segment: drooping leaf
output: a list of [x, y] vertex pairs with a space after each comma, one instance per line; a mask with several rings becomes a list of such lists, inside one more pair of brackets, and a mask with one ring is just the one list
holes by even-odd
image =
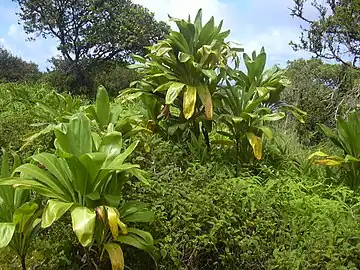
[[125, 265], [124, 264], [124, 259], [123, 252], [120, 246], [121, 245], [119, 245], [115, 243], [106, 243], [104, 246], [105, 250], [108, 252], [110, 259], [112, 267], [112, 270], [124, 270]]
[[85, 247], [89, 246], [92, 243], [95, 226], [96, 215], [95, 211], [85, 207], [75, 207], [71, 212], [72, 224], [73, 230], [75, 233], [81, 245]]
[[6, 247], [10, 242], [11, 241], [15, 231], [16, 225], [12, 223], [0, 223], [0, 249]]
[[55, 200], [49, 200], [44, 210], [42, 217], [42, 222], [41, 226], [42, 228], [46, 228], [50, 227], [53, 223], [63, 216], [73, 205], [73, 203], [68, 203]]
[[251, 132], [247, 132], [246, 135], [250, 144], [253, 149], [254, 157], [255, 155], [256, 159], [261, 160], [262, 156], [262, 139]]
[[142, 250], [149, 251], [152, 249], [153, 245], [153, 239], [150, 233], [138, 229], [132, 228], [128, 228], [128, 232], [130, 232], [126, 235], [120, 235], [117, 237], [117, 241], [118, 241], [125, 244], [130, 245]]
[[194, 113], [196, 101], [197, 92], [197, 88], [195, 87], [190, 86], [186, 86], [186, 88], [184, 92], [183, 103], [183, 112], [186, 119], [190, 119]]
[[170, 105], [171, 104], [173, 103], [185, 86], [185, 84], [177, 82], [174, 82], [169, 88], [167, 91], [167, 93], [165, 99], [165, 103]]

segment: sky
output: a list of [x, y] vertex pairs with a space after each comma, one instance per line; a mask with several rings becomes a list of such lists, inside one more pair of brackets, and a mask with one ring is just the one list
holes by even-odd
[[[303, 58], [308, 58], [309, 54], [305, 52], [294, 52], [288, 42], [298, 40], [301, 32], [300, 27], [301, 21], [291, 17], [289, 9], [293, 4], [293, 0], [181, 0], [135, 0], [133, 1], [146, 7], [155, 14], [156, 19], [168, 22], [168, 13], [173, 17], [182, 18], [187, 18], [189, 14], [194, 18], [199, 8], [203, 8], [204, 20], [214, 16], [217, 23], [224, 19], [224, 30], [231, 29], [231, 34], [228, 41], [234, 41], [241, 44], [247, 53], [257, 50], [264, 46], [268, 56], [268, 61], [267, 66], [271, 66], [276, 64], [285, 67], [288, 60]], [[27, 36], [24, 32], [22, 26], [18, 24], [18, 17], [16, 14], [19, 10], [17, 5], [11, 0], [0, 0], [0, 46], [4, 47], [9, 50], [15, 55], [22, 57], [25, 61], [32, 61], [38, 64], [42, 71], [51, 66], [48, 59], [59, 54], [56, 40], [39, 38], [34, 41], [27, 41]]]

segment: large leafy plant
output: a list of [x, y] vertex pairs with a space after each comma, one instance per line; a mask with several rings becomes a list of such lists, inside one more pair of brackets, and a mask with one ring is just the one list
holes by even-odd
[[[29, 202], [29, 192], [26, 190], [15, 189], [9, 186], [0, 186], [0, 249], [8, 246], [14, 253], [18, 255], [21, 261], [22, 269], [26, 269], [26, 257], [32, 241], [39, 231], [41, 220], [39, 217], [41, 215], [41, 211], [35, 202]], [[12, 153], [13, 157], [13, 164], [11, 170], [10, 168], [8, 152], [3, 149], [2, 162], [0, 177], [0, 179], [5, 179], [11, 176], [11, 171], [16, 169], [20, 164], [20, 158], [16, 153]]]
[[140, 132], [144, 132], [151, 133], [151, 130], [141, 126], [139, 121], [134, 117], [121, 117], [122, 106], [118, 103], [113, 105], [111, 105], [108, 93], [106, 89], [102, 86], [100, 86], [97, 91], [96, 100], [94, 105], [90, 105], [85, 108], [85, 111], [91, 120], [92, 119], [96, 124], [101, 132], [106, 133], [110, 130], [115, 130], [121, 132], [123, 136], [127, 138]]
[[125, 95], [131, 92], [146, 94], [162, 100], [165, 114], [169, 115], [170, 111], [168, 106], [174, 106], [180, 109], [178, 117], [182, 123], [188, 119], [192, 119], [192, 127], [194, 134], [199, 135], [199, 121], [212, 120], [213, 114], [213, 104], [212, 95], [216, 90], [218, 85], [224, 77], [228, 68], [228, 62], [234, 59], [236, 67], [238, 64], [238, 59], [237, 54], [241, 49], [231, 47], [230, 43], [224, 40], [229, 36], [230, 31], [226, 31], [222, 32], [222, 21], [219, 25], [215, 25], [213, 16], [204, 26], [202, 22], [202, 10], [199, 11], [194, 21], [171, 18], [176, 24], [179, 30], [170, 32], [165, 38], [149, 48], [150, 52], [145, 58], [137, 56], [133, 56], [137, 63], [129, 67], [137, 70], [144, 76], [141, 81], [132, 83], [137, 87], [124, 92]]
[[337, 121], [337, 127], [335, 131], [320, 123], [319, 127], [324, 134], [326, 136], [342, 151], [343, 155], [330, 155], [320, 151], [313, 153], [308, 159], [313, 159], [315, 164], [320, 164], [330, 166], [339, 166], [345, 173], [345, 177], [344, 182], [352, 188], [354, 189], [358, 189], [360, 182], [360, 121], [358, 112], [351, 112], [346, 119], [341, 117]]
[[263, 48], [258, 56], [255, 51], [251, 58], [246, 54], [243, 55], [245, 64], [247, 68], [247, 74], [240, 70], [235, 70], [231, 71], [231, 77], [235, 83], [228, 81], [214, 96], [216, 101], [215, 105], [217, 118], [221, 130], [217, 132], [231, 140], [215, 140], [214, 143], [227, 144], [232, 144], [235, 146], [236, 156], [240, 157], [243, 161], [251, 160], [252, 155], [259, 160], [262, 158], [262, 134], [271, 139], [273, 138], [273, 133], [268, 123], [272, 121], [277, 121], [283, 119], [286, 115], [284, 111], [289, 110], [298, 118], [302, 121], [302, 117], [305, 113], [293, 106], [285, 104], [280, 102], [280, 95], [289, 82], [283, 74], [283, 71], [276, 67], [265, 71], [266, 54]]
[[97, 134], [91, 132], [90, 120], [82, 113], [73, 116], [67, 124], [62, 123], [56, 127], [54, 131], [56, 136], [55, 142], [56, 154], [44, 153], [33, 155], [32, 160], [38, 164], [24, 164], [15, 169], [14, 173], [21, 173], [21, 177], [15, 177], [1, 181], [1, 185], [14, 185], [21, 189], [31, 189], [48, 198], [42, 217], [41, 228], [47, 228], [69, 211], [71, 215], [73, 229], [81, 245], [85, 247], [92, 247], [95, 243], [98, 250], [97, 255], [102, 259], [105, 249], [108, 253], [114, 269], [123, 269], [125, 264], [120, 243], [128, 244], [144, 250], [150, 251], [153, 243], [150, 233], [126, 226], [126, 222], [150, 222], [153, 218], [153, 213], [147, 210], [145, 204], [137, 202], [128, 202], [121, 205], [123, 186], [130, 176], [135, 176], [143, 182], [148, 183], [138, 165], [124, 162], [134, 150], [139, 142], [133, 143], [123, 151], [123, 143], [121, 133], [114, 131], [108, 133], [102, 138]]

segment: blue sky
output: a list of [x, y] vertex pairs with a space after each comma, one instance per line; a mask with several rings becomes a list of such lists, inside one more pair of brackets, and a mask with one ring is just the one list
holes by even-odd
[[[247, 52], [260, 49], [264, 45], [268, 55], [268, 66], [279, 64], [284, 67], [287, 61], [293, 59], [310, 57], [306, 52], [294, 52], [288, 44], [292, 40], [297, 41], [300, 34], [300, 20], [291, 18], [289, 8], [292, 7], [293, 0], [181, 0], [134, 0], [134, 2], [141, 4], [154, 12], [157, 20], [167, 20], [167, 13], [174, 17], [187, 18], [188, 13], [194, 17], [199, 8], [203, 8], [204, 14], [204, 19], [214, 15], [216, 21], [223, 19], [225, 28], [230, 29], [231, 33], [229, 40], [241, 43]], [[37, 38], [36, 41], [26, 41], [27, 36], [23, 31], [21, 25], [18, 25], [18, 18], [16, 14], [18, 8], [16, 4], [10, 0], [0, 0], [0, 45], [10, 50], [14, 54], [19, 56], [28, 61], [32, 61], [38, 64], [42, 70], [51, 65], [46, 60], [60, 53], [56, 49], [56, 41], [49, 39]]]

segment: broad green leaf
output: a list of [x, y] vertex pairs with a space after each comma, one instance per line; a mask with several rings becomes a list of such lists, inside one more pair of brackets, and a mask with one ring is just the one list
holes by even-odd
[[44, 210], [42, 217], [42, 222], [41, 227], [43, 228], [47, 228], [49, 227], [56, 221], [60, 218], [72, 207], [74, 203], [68, 203], [55, 200], [49, 200]]
[[309, 160], [314, 158], [315, 157], [328, 157], [329, 155], [321, 151], [316, 151], [318, 152], [315, 152], [308, 157]]
[[215, 144], [228, 146], [232, 146], [234, 143], [233, 141], [227, 140], [213, 140], [212, 139], [211, 144]]
[[[66, 195], [58, 181], [49, 173], [32, 164], [24, 164], [17, 168], [16, 168], [14, 172], [17, 172], [22, 173], [27, 177], [35, 178], [38, 182], [48, 188], [53, 192], [55, 197], [60, 197], [65, 201], [69, 199], [71, 199], [71, 196], [70, 198]], [[19, 185], [23, 182], [21, 178], [19, 178]]]
[[272, 130], [268, 127], [262, 126], [256, 126], [256, 128], [257, 128], [263, 132], [269, 139], [272, 139], [273, 138], [273, 134]]
[[90, 120], [82, 112], [73, 116], [69, 123], [65, 125], [63, 124], [55, 128], [56, 141], [55, 145], [58, 151], [60, 156], [63, 155], [66, 157], [73, 155], [77, 157], [81, 156], [83, 154], [92, 152], [92, 136], [90, 124]]
[[128, 228], [128, 232], [130, 232], [126, 235], [120, 235], [117, 237], [117, 241], [124, 244], [130, 245], [142, 250], [149, 251], [152, 249], [153, 245], [153, 239], [150, 233], [138, 229], [132, 228]]
[[250, 144], [253, 149], [254, 157], [255, 155], [256, 159], [261, 160], [262, 156], [262, 139], [251, 132], [247, 132], [246, 135]]
[[183, 112], [186, 119], [190, 119], [194, 113], [196, 101], [197, 92], [197, 88], [195, 87], [190, 86], [186, 86], [186, 88], [184, 92], [183, 103]]
[[174, 82], [168, 82], [166, 83], [161, 85], [157, 87], [154, 91], [154, 93], [159, 92], [167, 91], [169, 88], [173, 83]]
[[188, 53], [179, 52], [178, 58], [180, 62], [184, 63], [190, 60], [191, 59], [191, 55], [187, 54]]
[[11, 241], [15, 231], [16, 225], [12, 223], [0, 223], [0, 249], [6, 247]]
[[210, 80], [211, 81], [216, 81], [217, 79], [217, 75], [214, 70], [210, 70], [202, 69], [202, 73], [207, 76]]
[[126, 159], [135, 149], [139, 143], [139, 141], [135, 141], [137, 142], [133, 142], [124, 152], [119, 155], [109, 164], [104, 164], [103, 168], [116, 170], [121, 168], [121, 167]]
[[98, 118], [100, 126], [102, 127], [108, 124], [110, 116], [110, 106], [109, 97], [105, 87], [101, 86], [100, 86], [97, 91], [96, 102], [96, 111]]
[[42, 153], [31, 157], [33, 158], [32, 159], [36, 161], [40, 164], [45, 167], [47, 171], [51, 173], [58, 181], [60, 186], [65, 194], [69, 196], [71, 198], [72, 194], [74, 193], [74, 189], [71, 182], [68, 178], [68, 171], [69, 169], [65, 161], [56, 157], [54, 154], [46, 153]]
[[103, 152], [105, 153], [109, 156], [114, 157], [120, 154], [121, 153], [122, 145], [122, 134], [119, 132], [114, 131], [114, 132], [109, 133], [104, 137], [99, 146], [99, 152]]
[[169, 88], [166, 95], [165, 99], [165, 103], [168, 104], [172, 104], [178, 96], [185, 86], [185, 84], [177, 82], [174, 82]]
[[285, 117], [285, 113], [283, 112], [276, 112], [278, 113], [268, 114], [263, 116], [258, 120], [267, 121], [277, 121], [284, 118]]
[[92, 243], [95, 226], [96, 215], [95, 211], [85, 207], [76, 207], [71, 211], [72, 225], [74, 231], [79, 241], [82, 246], [87, 247]]
[[155, 217], [154, 213], [151, 211], [137, 211], [122, 218], [122, 221], [127, 223], [128, 222], [150, 222], [154, 221]]
[[15, 224], [19, 224], [20, 231], [23, 232], [27, 222], [30, 220], [38, 209], [38, 205], [35, 203], [31, 202], [27, 202], [17, 209], [15, 211], [13, 217], [13, 223]]
[[123, 252], [120, 246], [121, 245], [119, 245], [115, 243], [106, 243], [104, 246], [105, 250], [108, 252], [110, 259], [112, 267], [112, 270], [124, 270], [125, 265], [124, 264], [124, 259]]

